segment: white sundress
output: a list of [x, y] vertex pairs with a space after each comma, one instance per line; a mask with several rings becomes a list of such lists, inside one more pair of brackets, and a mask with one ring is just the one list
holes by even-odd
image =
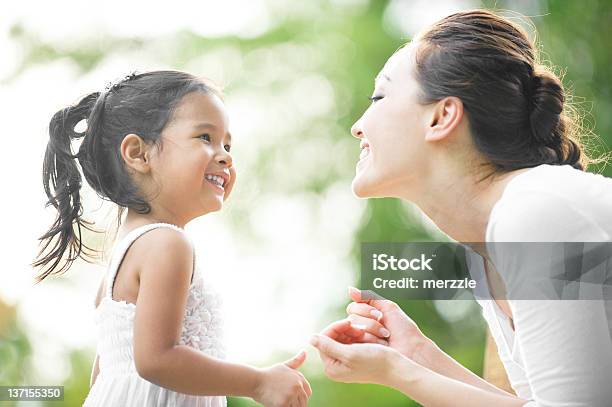
[[[94, 312], [94, 320], [97, 332], [97, 351], [99, 358], [99, 374], [82, 407], [150, 406], [222, 407], [227, 405], [226, 396], [199, 396], [180, 393], [161, 387], [142, 378], [136, 370], [134, 361], [133, 340], [133, 325], [136, 306], [125, 301], [116, 301], [112, 299], [112, 289], [117, 271], [126, 252], [132, 243], [140, 236], [146, 232], [159, 227], [168, 227], [186, 233], [181, 227], [166, 223], [154, 223], [135, 228], [115, 245], [110, 261], [104, 296]], [[195, 348], [213, 357], [225, 358], [221, 337], [220, 298], [209, 286], [208, 282], [204, 285], [203, 277], [196, 263], [194, 250], [194, 270], [188, 296], [181, 335], [179, 344]]]

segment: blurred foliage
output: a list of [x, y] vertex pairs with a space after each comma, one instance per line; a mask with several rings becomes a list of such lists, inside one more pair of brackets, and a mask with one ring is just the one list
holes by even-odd
[[[12, 38], [23, 45], [24, 53], [19, 69], [7, 80], [12, 80], [28, 67], [68, 57], [84, 74], [94, 69], [111, 53], [139, 51], [143, 47], [158, 42], [164, 47], [162, 64], [186, 70], [199, 58], [207, 54], [232, 50], [251, 57], [244, 62], [244, 73], [235, 77], [225, 91], [229, 94], [249, 88], [284, 98], [294, 81], [311, 74], [322, 75], [332, 86], [335, 108], [322, 115], [309, 117], [303, 124], [298, 116], [289, 118], [300, 124], [265, 143], [252, 164], [260, 178], [276, 182], [266, 182], [262, 189], [287, 194], [313, 193], [319, 195], [336, 182], [350, 183], [359, 147], [350, 139], [349, 128], [366, 107], [373, 87], [373, 79], [386, 60], [405, 40], [388, 28], [382, 17], [389, 1], [372, 0], [352, 11], [349, 6], [331, 5], [327, 0], [312, 1], [317, 11], [274, 16], [278, 23], [270, 30], [256, 37], [246, 39], [237, 37], [203, 38], [190, 32], [178, 32], [167, 38], [122, 38], [109, 35], [98, 41], [57, 44], [46, 43], [17, 24], [12, 31]], [[531, 16], [537, 27], [545, 59], [552, 61], [565, 73], [564, 83], [577, 97], [573, 100], [587, 113], [586, 122], [608, 146], [612, 140], [612, 117], [607, 114], [612, 108], [612, 60], [608, 42], [612, 35], [612, 3], [604, 0], [577, 1], [551, 0], [538, 2], [543, 15]], [[450, 322], [443, 318], [435, 304], [429, 301], [405, 301], [401, 305], [423, 330], [448, 353], [477, 374], [481, 374], [484, 349], [485, 327], [476, 307], [459, 321]], [[406, 204], [394, 199], [373, 199], [368, 202], [358, 233], [354, 237], [353, 255], [354, 269], [358, 271], [359, 245], [361, 241], [396, 241], [441, 239], [424, 228]], [[394, 391], [377, 386], [337, 384], [328, 380], [320, 373], [307, 375], [314, 390], [310, 406], [402, 406], [417, 405]], [[17, 325], [2, 318], [8, 312], [0, 309], [0, 383], [23, 383], [23, 362], [30, 352], [28, 339]], [[93, 355], [77, 350], [70, 355], [71, 375], [65, 382], [65, 405], [80, 405], [88, 391]], [[307, 160], [318, 159], [313, 167], [291, 173], [278, 173], [279, 164], [302, 159]], [[248, 236], [250, 232], [248, 225], [249, 204], [233, 207], [235, 215], [231, 220]], [[521, 12], [522, 1], [483, 0], [484, 6]], [[318, 144], [332, 150], [317, 153], [317, 157], [307, 156], [307, 144]], [[249, 400], [231, 398], [229, 404], [234, 407], [253, 405]], [[269, 73], [270, 65], [278, 68], [271, 79]], [[299, 102], [292, 98], [281, 103], [292, 104]], [[612, 177], [612, 170], [605, 168], [604, 174]], [[279, 114], [292, 114], [282, 109]]]
[[16, 318], [16, 308], [5, 303], [0, 299], [0, 386], [6, 385], [19, 384], [25, 382], [27, 373], [23, 367], [26, 366], [26, 361], [31, 352], [31, 344], [23, 327], [21, 327]]

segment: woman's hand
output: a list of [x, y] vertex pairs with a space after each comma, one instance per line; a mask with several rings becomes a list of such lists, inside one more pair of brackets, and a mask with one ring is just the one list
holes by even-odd
[[430, 357], [429, 352], [435, 352], [437, 346], [428, 338], [422, 332], [416, 324], [395, 302], [387, 300], [363, 300], [360, 289], [349, 287], [349, 295], [353, 301], [347, 307], [348, 318], [354, 326], [356, 324], [364, 326], [366, 332], [363, 336], [363, 342], [374, 343], [381, 339], [387, 340], [389, 346], [408, 358], [423, 366], [428, 367]]
[[342, 320], [336, 321], [327, 326], [321, 333], [336, 341], [344, 344], [361, 343], [377, 343], [383, 345], [388, 345], [387, 340], [378, 337], [366, 331], [366, 324], [360, 324], [357, 322], [353, 322], [354, 318], [347, 318]]
[[312, 393], [311, 387], [306, 379], [297, 369], [302, 365], [306, 358], [306, 352], [304, 350], [288, 361], [261, 370], [260, 381], [253, 399], [257, 402], [267, 407], [303, 407], [307, 406], [308, 399]]
[[377, 344], [356, 343], [348, 345], [337, 342], [325, 335], [318, 334], [311, 338], [310, 343], [318, 350], [325, 367], [325, 373], [331, 380], [348, 383], [370, 383], [393, 386], [399, 373], [401, 380], [409, 381], [421, 367], [406, 358], [397, 351], [389, 347]]

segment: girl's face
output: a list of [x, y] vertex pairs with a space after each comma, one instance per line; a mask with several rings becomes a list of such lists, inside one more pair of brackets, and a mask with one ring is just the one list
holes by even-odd
[[424, 137], [427, 124], [424, 106], [417, 103], [419, 87], [412, 75], [414, 56], [414, 42], [401, 49], [391, 56], [376, 78], [372, 103], [350, 130], [352, 135], [361, 140], [361, 155], [356, 167], [356, 174], [352, 183], [353, 192], [359, 197], [375, 197], [398, 196], [400, 191], [414, 186], [425, 166], [427, 157]]
[[220, 210], [225, 199], [229, 196], [235, 181], [236, 175], [230, 151], [231, 147], [231, 136], [228, 130], [229, 120], [222, 102], [216, 95], [196, 91], [184, 96], [162, 133], [163, 147], [156, 156], [153, 166], [155, 184], [159, 187], [160, 194], [157, 200], [168, 210], [188, 220], [212, 211]]

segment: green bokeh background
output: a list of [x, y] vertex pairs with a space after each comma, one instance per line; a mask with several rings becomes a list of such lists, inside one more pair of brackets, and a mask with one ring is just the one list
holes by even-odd
[[[12, 30], [13, 40], [21, 44], [25, 51], [19, 67], [6, 81], [15, 81], [25, 68], [66, 58], [72, 60], [84, 74], [97, 67], [109, 53], [119, 50], [136, 53], [149, 41], [161, 41], [172, 52], [165, 52], [163, 63], [181, 69], [200, 56], [228, 48], [246, 54], [259, 50], [269, 51], [275, 64], [290, 66], [284, 74], [260, 84], [260, 78], [265, 76], [266, 64], [255, 59], [244, 67], [245, 74], [233, 80], [224, 92], [229, 93], [260, 87], [261, 94], [279, 93], [300, 76], [314, 72], [325, 77], [332, 84], [337, 107], [334, 114], [314, 118], [305, 134], [289, 134], [264, 149], [253, 166], [260, 177], [278, 180], [267, 185], [290, 195], [305, 190], [319, 195], [335, 182], [350, 183], [358, 150], [357, 143], [347, 143], [349, 128], [367, 106], [374, 77], [390, 55], [407, 40], [400, 33], [385, 29], [383, 14], [389, 2], [382, 0], [372, 0], [352, 10], [320, 0], [312, 0], [313, 7], [305, 8], [304, 14], [277, 15], [275, 28], [256, 37], [247, 39], [238, 37], [204, 38], [190, 32], [181, 32], [155, 39], [113, 37], [110, 33], [104, 41], [66, 46], [40, 41], [36, 35], [17, 24]], [[575, 99], [578, 107], [588, 113], [584, 122], [603, 140], [599, 151], [606, 151], [612, 140], [612, 55], [609, 44], [612, 33], [612, 1], [592, 0], [585, 1], [551, 0], [539, 2], [544, 15], [532, 17], [545, 57], [561, 69], [565, 86], [580, 97]], [[455, 324], [444, 320], [430, 301], [407, 301], [400, 304], [430, 338], [466, 367], [480, 375], [482, 371], [485, 337], [485, 322], [477, 315], [470, 316]], [[363, 241], [396, 241], [440, 239], [418, 222], [404, 204], [394, 199], [368, 200], [368, 207], [354, 240], [354, 271], [358, 274], [359, 244]], [[326, 379], [320, 371], [306, 372], [314, 390], [310, 406], [374, 406], [383, 407], [418, 405], [396, 392], [379, 386], [337, 384]], [[31, 351], [28, 335], [16, 321], [16, 310], [4, 305], [0, 297], [0, 384], [30, 384], [27, 358]], [[315, 144], [323, 141], [334, 148], [333, 165], [322, 165], [307, 178], [277, 178], [275, 165], [287, 150], [298, 148], [304, 140]], [[94, 354], [77, 348], [70, 355], [71, 373], [65, 384], [65, 402], [44, 404], [75, 406], [81, 404], [89, 389], [89, 377]], [[237, 207], [234, 225], [248, 236], [248, 208]], [[484, 1], [483, 6], [522, 12], [521, 5], [526, 2]], [[229, 406], [255, 405], [248, 400], [231, 398]], [[296, 53], [288, 49], [309, 50], [315, 53]], [[339, 303], [336, 316], [341, 316], [344, 305]], [[612, 177], [612, 170], [605, 168], [602, 173]], [[591, 171], [601, 172], [603, 167], [595, 167]]]

